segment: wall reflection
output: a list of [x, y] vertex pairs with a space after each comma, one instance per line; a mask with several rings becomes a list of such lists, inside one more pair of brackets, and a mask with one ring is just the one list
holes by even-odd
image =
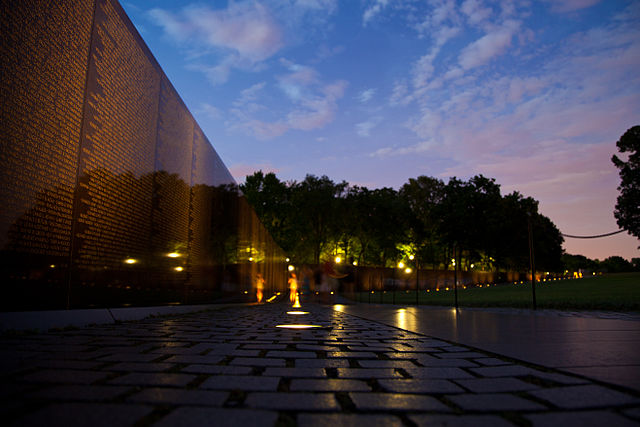
[[52, 6], [40, 0], [15, 0], [2, 9], [6, 36], [0, 40], [1, 95], [0, 160], [0, 275], [4, 287], [1, 310], [13, 310], [203, 302], [242, 296], [256, 300], [255, 279], [260, 273], [265, 293], [286, 288], [285, 256], [264, 229], [238, 189], [228, 171], [116, 0], [85, 1], [59, 0]]

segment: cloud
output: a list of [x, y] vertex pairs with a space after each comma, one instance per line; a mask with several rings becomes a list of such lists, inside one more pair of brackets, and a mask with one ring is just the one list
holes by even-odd
[[192, 51], [199, 48], [207, 50], [215, 49], [222, 57], [216, 65], [207, 65], [191, 66], [206, 73], [212, 83], [217, 84], [226, 82], [232, 68], [249, 69], [272, 56], [284, 46], [283, 32], [268, 7], [258, 2], [245, 1], [243, 2], [230, 2], [226, 9], [215, 9], [201, 5], [190, 5], [175, 14], [159, 8], [149, 10], [148, 15], [154, 23], [162, 27], [167, 37], [188, 46]]
[[200, 107], [197, 111], [205, 115], [206, 116], [211, 119], [217, 120], [221, 118], [222, 116], [222, 112], [216, 107], [210, 104], [206, 103], [201, 103]]
[[463, 49], [459, 57], [459, 64], [465, 71], [485, 64], [495, 57], [502, 54], [511, 43], [511, 39], [520, 26], [520, 22], [512, 20], [508, 20], [501, 26], [489, 32], [479, 39], [470, 44]]
[[374, 0], [373, 4], [370, 5], [365, 11], [362, 19], [364, 27], [389, 4], [389, 0]]
[[358, 136], [362, 137], [366, 137], [370, 136], [370, 131], [375, 127], [376, 127], [379, 122], [379, 120], [374, 118], [370, 120], [356, 124], [356, 132]]
[[377, 91], [375, 88], [370, 88], [360, 92], [357, 97], [357, 98], [360, 103], [366, 103], [370, 100], [371, 100]]
[[266, 82], [258, 83], [242, 91], [239, 97], [232, 102], [233, 107], [231, 111], [233, 119], [226, 123], [229, 130], [238, 130], [262, 140], [268, 140], [282, 135], [291, 130], [298, 130], [307, 131], [322, 128], [333, 120], [338, 107], [337, 101], [342, 98], [348, 85], [346, 81], [338, 80], [331, 83], [323, 83], [317, 71], [310, 67], [297, 64], [283, 59], [281, 63], [289, 72], [278, 77], [278, 87], [286, 96], [291, 105], [283, 113], [281, 105], [278, 111], [258, 102], [259, 98], [266, 89]]
[[484, 7], [479, 0], [465, 0], [461, 6], [461, 10], [466, 16], [470, 24], [475, 25], [481, 24], [485, 21], [490, 17], [492, 13], [492, 8]]
[[544, 1], [551, 4], [551, 9], [553, 12], [562, 13], [571, 12], [583, 9], [588, 8], [598, 3], [601, 0], [546, 0]]

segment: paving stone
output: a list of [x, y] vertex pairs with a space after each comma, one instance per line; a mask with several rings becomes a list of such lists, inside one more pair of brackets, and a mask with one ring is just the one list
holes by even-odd
[[299, 410], [306, 411], [339, 411], [340, 407], [333, 393], [265, 393], [259, 392], [257, 393], [250, 393], [245, 400], [245, 404], [249, 407], [258, 408], [293, 411]]
[[425, 360], [429, 360], [431, 359], [436, 360], [440, 360], [426, 353], [412, 351], [408, 352], [388, 352], [384, 354], [391, 359], [416, 359], [421, 358]]
[[101, 385], [57, 385], [35, 391], [27, 394], [27, 397], [32, 398], [50, 400], [90, 401], [100, 401], [113, 399], [129, 391], [132, 388], [125, 386]]
[[187, 347], [189, 348], [181, 347], [162, 347], [152, 350], [149, 354], [159, 354], [182, 355], [199, 355], [205, 351], [202, 349]]
[[633, 408], [623, 411], [625, 415], [635, 419], [640, 420], [640, 407], [635, 407], [637, 408]]
[[533, 384], [522, 381], [515, 378], [505, 377], [498, 378], [487, 378], [459, 379], [455, 382], [473, 392], [480, 393], [513, 392], [531, 390], [539, 389], [539, 387]]
[[377, 357], [375, 353], [371, 352], [351, 352], [335, 351], [327, 352], [327, 358], [357, 358], [366, 359], [364, 358], [372, 359], [376, 359]]
[[328, 351], [326, 352], [334, 351], [338, 351], [339, 349], [335, 346], [322, 345], [300, 344], [296, 344], [296, 348], [299, 350], [323, 351]]
[[119, 353], [117, 354], [113, 354], [106, 356], [100, 358], [99, 360], [104, 362], [108, 361], [115, 362], [149, 362], [158, 359], [163, 356], [161, 354], [145, 353]]
[[299, 426], [312, 427], [316, 426], [321, 427], [329, 426], [336, 427], [360, 427], [364, 426], [371, 427], [402, 427], [404, 423], [397, 417], [392, 415], [358, 414], [315, 414], [303, 413], [297, 416], [297, 422]]
[[377, 393], [366, 393], [354, 392], [348, 394], [358, 410], [369, 411], [392, 411], [396, 410], [407, 411], [427, 411], [450, 412], [450, 408], [445, 405], [433, 397], [415, 394]]
[[338, 392], [345, 391], [370, 391], [371, 389], [364, 381], [348, 379], [295, 379], [291, 381], [290, 388], [291, 391], [333, 391]]
[[489, 366], [485, 367], [473, 368], [470, 370], [477, 374], [486, 377], [508, 377], [523, 376], [532, 375], [538, 372], [538, 371], [532, 369], [524, 366], [518, 365], [507, 365], [503, 366]]
[[541, 410], [547, 409], [546, 407], [538, 403], [509, 394], [488, 393], [486, 394], [468, 394], [450, 395], [446, 397], [465, 411], [478, 411], [482, 412], [497, 411], [518, 411]]
[[570, 409], [608, 407], [640, 403], [640, 399], [633, 396], [597, 385], [580, 385], [578, 386], [572, 386], [543, 389], [528, 392], [533, 396], [547, 401], [558, 407]]
[[35, 360], [31, 362], [31, 366], [42, 368], [59, 369], [91, 370], [104, 365], [104, 362], [89, 361], [81, 360], [50, 359], [44, 360]]
[[572, 385], [587, 384], [590, 382], [583, 378], [575, 377], [558, 373], [540, 371], [536, 370], [532, 370], [531, 375], [543, 379], [566, 385]]
[[167, 388], [147, 388], [127, 398], [129, 401], [141, 403], [180, 405], [222, 406], [229, 395], [227, 392], [203, 390], [199, 390]]
[[295, 361], [295, 367], [310, 368], [316, 367], [319, 368], [348, 368], [350, 365], [348, 360], [342, 359], [299, 359]]
[[174, 367], [176, 365], [172, 363], [152, 362], [147, 363], [135, 362], [122, 362], [115, 365], [108, 366], [106, 369], [117, 372], [124, 371], [151, 372], [160, 372], [168, 370]]
[[180, 372], [191, 373], [216, 374], [239, 375], [248, 375], [252, 372], [252, 368], [248, 366], [209, 365], [199, 364], [195, 364], [193, 365], [189, 365], [183, 368]]
[[413, 363], [409, 361], [393, 360], [361, 360], [357, 363], [363, 368], [397, 368], [410, 369], [418, 367]]
[[[437, 359], [433, 357], [427, 358], [419, 357], [415, 360], [420, 364], [426, 367], [477, 367], [477, 364], [468, 360], [457, 358], [441, 359]], [[453, 354], [459, 354], [457, 353], [450, 353]]]
[[430, 379], [425, 381], [424, 379], [378, 379], [378, 384], [386, 390], [391, 392], [400, 393], [419, 393], [436, 394], [461, 393], [465, 391], [462, 388], [450, 381], [439, 379]]
[[417, 368], [406, 369], [406, 372], [414, 378], [450, 379], [456, 379], [473, 378], [473, 376], [459, 368], [451, 367], [415, 367]]
[[298, 367], [294, 368], [271, 367], [267, 367], [261, 376], [276, 376], [280, 377], [301, 378], [326, 378], [327, 376], [326, 372], [324, 368], [302, 368]]
[[201, 389], [230, 390], [261, 391], [274, 391], [277, 389], [280, 379], [276, 377], [244, 376], [219, 375], [206, 379], [200, 386]]
[[394, 348], [386, 346], [351, 346], [351, 345], [347, 347], [349, 351], [356, 351], [367, 352], [365, 351], [374, 352], [388, 352], [395, 351]]
[[317, 356], [314, 352], [306, 351], [279, 351], [267, 351], [266, 357], [290, 358], [317, 358]]
[[245, 344], [242, 349], [259, 350], [285, 350], [287, 346], [285, 345], [287, 344], [269, 344], [265, 343], [263, 344]]
[[485, 355], [477, 352], [467, 351], [461, 351], [459, 352], [451, 352], [431, 353], [436, 357], [448, 359], [453, 358], [469, 358], [467, 359], [474, 358], [485, 357]]
[[495, 358], [487, 357], [482, 357], [484, 358], [479, 358], [472, 360], [475, 362], [481, 365], [490, 366], [498, 366], [510, 364], [510, 362], [506, 362], [506, 361]]
[[90, 426], [94, 427], [105, 426], [131, 426], [147, 415], [154, 409], [150, 406], [130, 404], [84, 403], [61, 403], [49, 405], [15, 421], [15, 426], [56, 426], [83, 427]]
[[452, 345], [448, 345], [446, 346], [442, 346], [442, 349], [448, 352], [469, 352], [469, 349], [465, 347], [458, 346]]
[[355, 378], [368, 379], [391, 378], [404, 378], [401, 374], [394, 369], [390, 368], [337, 368], [338, 378]]
[[179, 373], [130, 373], [113, 379], [108, 382], [111, 384], [132, 385], [155, 386], [170, 386], [183, 387], [195, 379], [195, 375]]
[[269, 358], [271, 359], [263, 358], [250, 358], [238, 357], [233, 359], [230, 363], [231, 365], [254, 366], [272, 366], [285, 367], [286, 365], [285, 360], [283, 359]]
[[220, 362], [226, 358], [220, 355], [175, 355], [161, 361], [167, 363], [172, 363], [195, 364], [216, 364]]
[[180, 407], [170, 413], [153, 426], [162, 427], [177, 427], [200, 426], [231, 427], [244, 426], [267, 427], [273, 427], [278, 419], [278, 413], [258, 410], [220, 408]]
[[44, 370], [35, 372], [24, 376], [21, 379], [28, 382], [43, 383], [85, 384], [89, 384], [105, 378], [112, 374], [108, 372], [79, 370], [64, 370]]
[[583, 412], [546, 413], [526, 415], [526, 418], [531, 422], [534, 427], [538, 426], [542, 427], [551, 426], [569, 426], [592, 427], [612, 426], [619, 427], [627, 427], [636, 426], [639, 424], [613, 412], [597, 411], [587, 411]]
[[442, 415], [423, 414], [419, 415], [410, 415], [409, 419], [419, 427], [433, 427], [437, 426], [446, 427], [507, 427], [515, 425], [498, 416], [488, 415], [464, 415], [460, 416], [456, 415]]

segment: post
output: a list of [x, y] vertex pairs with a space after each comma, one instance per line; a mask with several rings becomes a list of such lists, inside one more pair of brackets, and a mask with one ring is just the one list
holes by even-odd
[[457, 282], [457, 271], [459, 262], [458, 257], [458, 250], [457, 245], [454, 245], [454, 294], [455, 308], [457, 311], [458, 307], [458, 301]]
[[419, 264], [417, 256], [416, 259], [416, 283], [416, 305], [419, 305], [419, 291], [420, 293], [419, 284]]
[[397, 266], [395, 264], [392, 271], [392, 304], [396, 305], [395, 304], [395, 300], [396, 284], [395, 280], [396, 276], [396, 270]]
[[532, 297], [532, 302], [533, 310], [537, 310], [537, 305], [535, 289], [535, 271], [534, 254], [533, 239], [533, 235], [531, 218], [531, 214], [529, 211], [528, 216], [528, 228], [529, 244], [530, 266], [531, 271]]

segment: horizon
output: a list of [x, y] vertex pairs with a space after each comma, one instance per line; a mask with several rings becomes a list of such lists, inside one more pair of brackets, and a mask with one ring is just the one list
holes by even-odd
[[[613, 213], [620, 177], [610, 158], [617, 153], [615, 143], [627, 129], [637, 124], [640, 107], [640, 31], [636, 25], [640, 16], [640, 4], [629, 1], [567, 0], [514, 4], [508, 1], [417, 2], [410, 0], [377, 0], [341, 3], [335, 0], [294, 0], [189, 2], [129, 0], [121, 4], [237, 182], [256, 171], [273, 172], [283, 181], [302, 180], [307, 173], [370, 188], [398, 188], [410, 179], [424, 174], [445, 180], [454, 176], [465, 180], [477, 174], [496, 179], [504, 195], [515, 190], [540, 202], [540, 212], [551, 219], [565, 235], [597, 235], [618, 230]], [[565, 252], [600, 260], [617, 254], [628, 260], [640, 256], [638, 239], [626, 233], [590, 241], [565, 239]]]

